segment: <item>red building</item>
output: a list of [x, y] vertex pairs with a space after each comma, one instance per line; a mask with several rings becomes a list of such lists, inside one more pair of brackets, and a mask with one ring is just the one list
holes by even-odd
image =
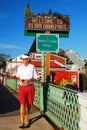
[[[51, 53], [50, 54], [50, 74], [53, 74], [49, 76], [52, 76], [52, 82], [54, 83], [59, 81], [63, 79], [67, 79], [75, 82], [78, 87], [79, 85], [79, 74], [78, 70], [67, 70], [66, 67], [66, 59], [55, 54]], [[42, 62], [41, 53], [35, 53], [34, 52], [30, 53], [31, 55], [31, 60], [32, 64], [34, 64], [36, 68], [38, 75], [40, 78], [42, 75]]]

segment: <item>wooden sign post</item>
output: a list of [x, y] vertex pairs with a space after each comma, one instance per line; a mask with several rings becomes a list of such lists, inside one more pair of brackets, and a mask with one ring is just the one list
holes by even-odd
[[[50, 52], [46, 52], [45, 55], [45, 81], [50, 82]], [[50, 34], [50, 31], [45, 31], [45, 34]]]

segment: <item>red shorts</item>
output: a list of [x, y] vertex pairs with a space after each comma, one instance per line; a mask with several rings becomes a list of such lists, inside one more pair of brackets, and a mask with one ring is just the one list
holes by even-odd
[[20, 85], [18, 90], [19, 96], [20, 104], [25, 104], [27, 100], [28, 102], [28, 104], [32, 105], [34, 100], [34, 85], [27, 86], [21, 85], [21, 87]]

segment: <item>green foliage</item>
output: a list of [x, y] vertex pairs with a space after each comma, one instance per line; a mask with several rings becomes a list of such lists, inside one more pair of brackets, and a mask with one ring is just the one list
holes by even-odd
[[58, 54], [60, 56], [66, 58], [66, 63], [69, 64], [73, 64], [73, 63], [67, 55], [66, 55], [64, 50], [60, 48]]
[[1, 54], [0, 55], [0, 69], [5, 66], [6, 62], [6, 60], [10, 58], [10, 55], [7, 55], [3, 53]]
[[49, 9], [49, 10], [48, 14], [51, 15], [52, 15], [52, 9]]
[[29, 2], [28, 4], [27, 2], [27, 6], [28, 7], [24, 8], [25, 17], [32, 16], [35, 14], [33, 12], [30, 8]]
[[87, 88], [87, 74], [81, 73], [79, 75], [79, 81], [80, 87], [80, 91], [84, 91], [85, 90], [86, 92]]
[[87, 75], [87, 60], [85, 60], [85, 72]]

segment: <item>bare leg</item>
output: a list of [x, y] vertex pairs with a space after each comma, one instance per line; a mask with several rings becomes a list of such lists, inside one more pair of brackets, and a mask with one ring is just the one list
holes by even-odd
[[25, 106], [26, 105], [22, 104], [20, 106], [20, 120], [22, 124], [24, 124], [24, 120], [25, 110]]
[[27, 102], [25, 108], [25, 112], [26, 116], [25, 114], [26, 118], [25, 116], [25, 122], [28, 122], [29, 120], [29, 116], [31, 105], [30, 106]]

